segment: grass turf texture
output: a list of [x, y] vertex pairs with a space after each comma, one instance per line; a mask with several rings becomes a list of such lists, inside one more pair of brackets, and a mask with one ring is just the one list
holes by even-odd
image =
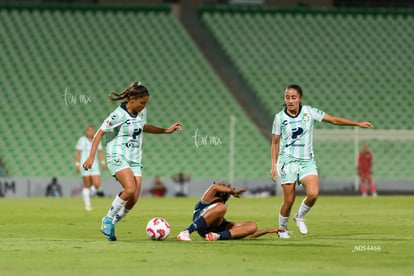
[[[116, 226], [118, 242], [109, 242], [99, 231], [101, 217], [105, 214], [112, 198], [93, 198], [94, 212], [85, 212], [81, 198], [66, 198], [0, 199], [1, 216], [0, 229], [0, 275], [7, 275], [273, 275], [277, 273], [299, 275], [384, 275], [388, 273], [395, 275], [414, 275], [414, 243], [413, 196], [382, 196], [375, 198], [321, 196], [313, 209], [307, 216], [307, 223], [310, 233], [306, 236], [299, 235], [292, 219], [288, 223], [293, 234], [289, 240], [279, 240], [275, 234], [269, 234], [256, 239], [207, 242], [194, 233], [190, 243], [176, 241], [176, 235], [189, 224], [197, 198], [142, 198], [126, 219]], [[277, 216], [282, 197], [267, 198], [251, 198], [231, 199], [228, 203], [229, 208], [226, 218], [236, 221], [256, 221], [260, 229], [277, 226]], [[152, 241], [147, 238], [145, 228], [147, 221], [154, 216], [166, 217], [172, 228], [170, 236], [166, 241]], [[302, 198], [298, 196], [293, 210], [296, 211]]]

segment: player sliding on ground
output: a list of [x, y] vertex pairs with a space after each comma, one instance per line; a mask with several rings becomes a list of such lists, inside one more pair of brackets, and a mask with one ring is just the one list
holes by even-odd
[[230, 185], [213, 183], [205, 192], [198, 203], [195, 206], [193, 218], [193, 222], [183, 231], [176, 238], [181, 241], [191, 241], [190, 234], [197, 231], [200, 236], [206, 240], [210, 241], [219, 240], [239, 239], [244, 238], [255, 238], [270, 233], [277, 233], [284, 230], [276, 228], [271, 228], [257, 231], [257, 226], [255, 222], [229, 222], [224, 217], [228, 207], [225, 205], [231, 194], [238, 199], [245, 189], [235, 189]]

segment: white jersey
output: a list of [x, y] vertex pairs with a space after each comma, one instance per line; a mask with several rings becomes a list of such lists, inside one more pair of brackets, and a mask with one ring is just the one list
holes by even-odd
[[314, 121], [321, 121], [325, 115], [325, 112], [319, 110], [307, 105], [302, 105], [297, 116], [290, 116], [285, 109], [275, 115], [275, 118], [273, 123], [272, 134], [281, 135], [280, 140], [279, 155], [299, 159], [308, 160], [314, 158], [313, 145], [313, 133]]
[[[82, 164], [85, 162], [89, 155], [91, 149], [92, 143], [86, 136], [81, 136], [83, 137], [80, 137], [76, 145], [76, 150], [79, 150], [80, 152], [80, 164]], [[98, 151], [102, 150], [102, 146], [101, 143], [99, 143], [98, 148], [98, 150], [95, 155], [94, 162], [92, 167], [96, 167], [99, 168], [98, 155]]]
[[104, 121], [100, 128], [101, 130], [106, 132], [106, 153], [107, 157], [122, 156], [129, 162], [132, 161], [140, 163], [142, 158], [142, 150], [143, 128], [146, 123], [146, 110], [145, 108], [135, 116], [129, 113], [126, 108], [123, 102], [119, 107], [112, 112]]

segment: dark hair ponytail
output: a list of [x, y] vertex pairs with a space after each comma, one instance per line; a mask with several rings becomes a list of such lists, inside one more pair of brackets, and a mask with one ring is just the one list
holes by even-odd
[[139, 82], [134, 82], [122, 92], [121, 93], [117, 93], [113, 92], [109, 94], [109, 100], [114, 101], [116, 101], [124, 99], [129, 99], [130, 97], [139, 98], [150, 95], [148, 89]]

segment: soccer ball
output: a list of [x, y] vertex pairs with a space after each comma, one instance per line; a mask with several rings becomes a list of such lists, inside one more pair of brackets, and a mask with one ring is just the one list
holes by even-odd
[[147, 236], [152, 240], [165, 240], [169, 236], [170, 232], [171, 229], [169, 224], [164, 218], [160, 217], [155, 217], [150, 220], [147, 224], [146, 229]]

